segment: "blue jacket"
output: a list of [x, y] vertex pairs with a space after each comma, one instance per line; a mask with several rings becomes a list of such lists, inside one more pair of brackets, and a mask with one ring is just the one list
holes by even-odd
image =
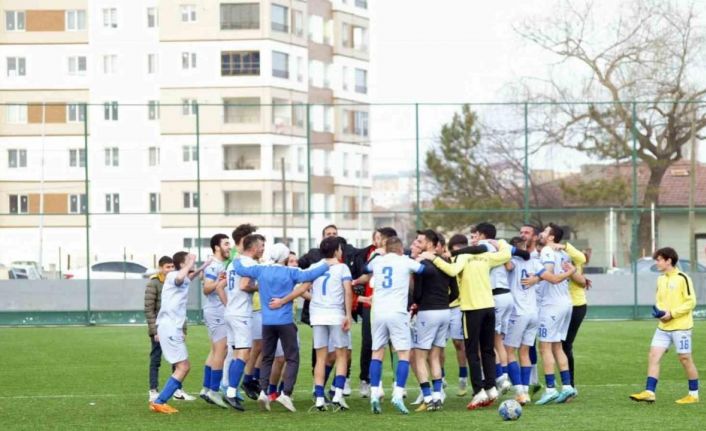
[[262, 325], [282, 325], [294, 323], [293, 306], [291, 301], [282, 307], [274, 310], [269, 308], [269, 303], [272, 298], [282, 298], [292, 292], [297, 283], [310, 282], [323, 275], [328, 271], [330, 265], [320, 265], [313, 269], [303, 270], [297, 268], [278, 265], [261, 265], [243, 266], [240, 260], [234, 260], [234, 270], [239, 276], [256, 279], [259, 285], [259, 293], [262, 306]]

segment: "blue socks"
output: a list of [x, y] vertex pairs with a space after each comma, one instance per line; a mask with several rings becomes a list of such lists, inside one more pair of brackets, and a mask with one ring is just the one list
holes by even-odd
[[155, 402], [157, 404], [164, 404], [173, 396], [174, 392], [182, 387], [182, 383], [173, 377], [170, 377], [159, 396]]
[[211, 375], [212, 371], [210, 366], [206, 365], [204, 367], [203, 388], [210, 388], [211, 380]]
[[409, 374], [409, 361], [403, 360], [399, 360], [397, 365], [396, 376], [396, 386], [403, 388], [406, 386], [406, 382]]
[[239, 387], [240, 380], [243, 374], [246, 363], [241, 359], [235, 359], [231, 361], [228, 372], [228, 376], [229, 386], [235, 388]]
[[698, 391], [698, 379], [693, 379], [695, 380], [689, 380], [688, 383], [689, 387], [689, 391]]
[[315, 385], [315, 389], [314, 391], [315, 397], [319, 398], [323, 398], [324, 396], [324, 386], [322, 385]]
[[562, 383], [562, 385], [571, 385], [571, 377], [569, 369], [564, 371], [560, 371], [560, 376]]
[[521, 377], [521, 373], [519, 364], [515, 361], [508, 363], [508, 373], [511, 381], [513, 385], [522, 385]]
[[269, 384], [268, 386], [267, 395], [272, 394], [277, 392], [277, 385], [273, 384]]
[[382, 361], [376, 359], [372, 359], [370, 363], [370, 384], [374, 387], [378, 387], [380, 383], [381, 377], [382, 365]]
[[345, 384], [346, 377], [343, 375], [338, 375], [334, 377], [333, 386], [334, 388], [343, 389]]
[[537, 363], [537, 351], [535, 346], [534, 345], [529, 347], [529, 353], [530, 361], [532, 365], [536, 365]]
[[252, 381], [253, 380], [258, 381], [260, 378], [260, 368], [254, 368], [253, 373]]
[[443, 380], [441, 379], [436, 379], [432, 381], [433, 388], [433, 392], [441, 392], [442, 388]]
[[219, 391], [220, 387], [220, 384], [223, 377], [223, 371], [222, 369], [220, 370], [211, 370], [210, 383], [209, 388], [214, 391]]
[[555, 388], [555, 375], [553, 374], [548, 374], [546, 375], [545, 376], [545, 380], [547, 388]]
[[[467, 378], [468, 376], [468, 368], [466, 367], [459, 367], [459, 378]], [[443, 376], [443, 373], [442, 374]]]
[[503, 372], [503, 368], [501, 364], [497, 363], [496, 362], [495, 371], [496, 378], [500, 378], [502, 376]]
[[431, 386], [429, 382], [423, 382], [425, 383], [421, 383], [420, 386], [422, 393], [424, 397], [432, 397]]
[[325, 387], [327, 383], [333, 368], [332, 366], [327, 366], [329, 365], [325, 366], [325, 372], [324, 381], [324, 385]]
[[653, 392], [655, 392], [658, 381], [656, 378], [648, 376], [647, 378], [646, 385], [646, 390]]
[[528, 367], [521, 367], [520, 371], [521, 373], [521, 384], [525, 386], [529, 386], [531, 377], [532, 367], [530, 366]]
[[281, 381], [279, 384], [278, 388], [277, 386], [277, 391], [278, 393], [282, 393], [284, 388], [284, 381]]
[[[243, 377], [243, 383], [248, 383], [256, 380], [254, 376], [251, 374], [244, 374]], [[232, 364], [235, 360], [234, 360], [230, 363]], [[229, 374], [230, 372], [230, 367], [229, 369]]]

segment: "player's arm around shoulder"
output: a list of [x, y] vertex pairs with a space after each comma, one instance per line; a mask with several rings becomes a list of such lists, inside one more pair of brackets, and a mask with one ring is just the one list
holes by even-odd
[[498, 251], [490, 253], [483, 254], [487, 260], [488, 264], [492, 267], [503, 265], [511, 260], [513, 252], [515, 248], [511, 246], [504, 240], [500, 240], [498, 243]]

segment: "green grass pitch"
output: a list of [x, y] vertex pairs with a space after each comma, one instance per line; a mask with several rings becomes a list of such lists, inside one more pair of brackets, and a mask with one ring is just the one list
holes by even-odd
[[[307, 413], [311, 404], [310, 329], [301, 325], [302, 361], [295, 396], [296, 414], [274, 406], [271, 413], [260, 412], [253, 401], [247, 400], [245, 413], [219, 409], [200, 400], [189, 403], [171, 401], [181, 412], [170, 416], [151, 413], [147, 408], [148, 342], [145, 327], [94, 327], [0, 328], [0, 430], [85, 429], [175, 430], [220, 429], [274, 430], [283, 429], [335, 430], [342, 429], [394, 430], [415, 428], [420, 430], [497, 429], [547, 430], [552, 429], [599, 430], [697, 430], [706, 428], [706, 400], [698, 405], [678, 406], [673, 401], [687, 393], [686, 379], [673, 351], [665, 355], [655, 405], [637, 404], [628, 399], [629, 394], [644, 387], [646, 355], [655, 326], [655, 322], [585, 322], [575, 345], [579, 398], [566, 405], [526, 406], [519, 422], [503, 423], [497, 413], [497, 405], [483, 410], [470, 412], [464, 408], [470, 397], [456, 398], [457, 369], [451, 347], [447, 350], [448, 396], [444, 410], [439, 412], [412, 413], [405, 417], [396, 413], [388, 402], [383, 403], [383, 414], [378, 416], [370, 414], [368, 401], [357, 396], [357, 363], [358, 351], [354, 351], [353, 394], [348, 400], [352, 410], [345, 412]], [[205, 327], [190, 327], [187, 342], [193, 366], [184, 388], [194, 395], [199, 391], [202, 376], [202, 364], [208, 350]], [[697, 322], [693, 341], [697, 366], [706, 367], [706, 322]], [[387, 359], [385, 365], [385, 387], [389, 398], [392, 373]], [[410, 375], [408, 405], [417, 394], [416, 379]], [[160, 383], [165, 381], [170, 366], [164, 362], [161, 370]], [[355, 346], [359, 345], [360, 326], [354, 326]]]

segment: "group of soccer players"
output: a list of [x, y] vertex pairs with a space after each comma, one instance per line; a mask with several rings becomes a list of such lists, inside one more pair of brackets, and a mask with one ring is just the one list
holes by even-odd
[[[381, 413], [384, 394], [382, 379], [386, 347], [393, 351], [396, 360], [391, 405], [402, 414], [409, 414], [405, 401], [407, 381], [411, 370], [420, 385], [416, 411], [441, 410], [445, 399], [445, 349], [450, 338], [459, 362], [459, 397], [466, 394], [469, 367], [472, 396], [467, 409], [485, 408], [511, 389], [520, 405], [531, 402], [531, 386], [538, 389], [535, 343], [539, 343], [546, 388], [535, 404], [564, 403], [576, 398], [572, 343], [586, 313], [585, 290], [591, 285], [581, 272], [590, 255], [563, 241], [563, 229], [552, 223], [542, 230], [526, 224], [509, 242], [496, 239], [496, 227], [484, 222], [474, 226], [469, 237], [457, 233], [446, 242], [444, 236], [432, 230], [419, 230], [413, 243], [406, 247], [392, 228], [376, 229], [371, 246], [359, 250], [346, 243], [333, 225], [325, 227], [320, 246], [299, 259], [282, 243], [269, 246], [269, 259], [263, 259], [266, 240], [252, 225], [241, 225], [232, 233], [236, 255], [226, 234], [211, 237], [212, 258], [195, 270], [195, 257], [181, 251], [173, 256], [174, 270], [166, 274], [161, 295], [161, 308], [156, 320], [158, 339], [166, 359], [176, 367], [160, 394], [150, 402], [150, 409], [164, 414], [177, 411], [166, 403], [180, 387], [190, 368], [183, 332], [189, 283], [203, 270], [204, 319], [212, 346], [205, 363], [202, 399], [217, 406], [244, 411], [242, 391], [267, 411], [274, 400], [290, 411], [296, 411], [292, 398], [299, 367], [299, 343], [292, 304], [300, 295], [306, 299], [303, 315], [312, 327], [313, 344], [312, 361], [314, 380], [312, 411], [347, 410], [352, 343], [351, 328], [354, 317], [362, 317], [361, 396], [369, 397], [372, 413]], [[325, 389], [331, 371], [335, 373], [329, 393]], [[561, 378], [561, 388], [554, 382], [557, 367]], [[652, 393], [641, 396], [647, 401], [655, 399]], [[696, 369], [690, 373], [690, 390]], [[648, 389], [657, 385], [648, 378]]]

